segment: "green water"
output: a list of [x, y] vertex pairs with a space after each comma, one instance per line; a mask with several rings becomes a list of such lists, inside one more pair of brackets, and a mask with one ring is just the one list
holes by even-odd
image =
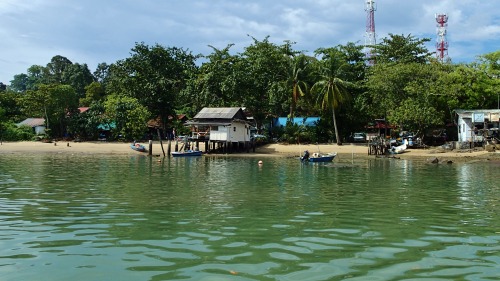
[[[0, 155], [0, 280], [316, 280], [500, 280], [500, 188], [498, 183], [500, 162], [432, 165], [417, 161], [390, 159], [359, 160], [354, 163], [340, 158], [332, 164], [302, 164], [296, 159], [271, 158], [203, 157], [192, 159], [166, 159], [162, 162], [142, 156], [82, 156], [41, 154], [32, 156]], [[263, 166], [257, 165], [259, 159], [265, 161]]]

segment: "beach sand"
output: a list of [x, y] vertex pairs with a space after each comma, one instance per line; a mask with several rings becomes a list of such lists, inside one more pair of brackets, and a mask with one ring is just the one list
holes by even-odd
[[[75, 142], [61, 141], [49, 143], [26, 141], [22, 142], [3, 142], [0, 146], [0, 154], [18, 154], [49, 153], [88, 154], [135, 155], [140, 154], [147, 155], [149, 153], [143, 153], [132, 150], [129, 143], [117, 142]], [[255, 151], [236, 153], [229, 154], [232, 156], [273, 157], [299, 157], [306, 149], [311, 153], [319, 151], [323, 153], [334, 152], [338, 153], [338, 158], [347, 159], [362, 159], [377, 158], [373, 155], [368, 155], [368, 146], [365, 144], [345, 144], [340, 146], [336, 144], [326, 144], [290, 145], [273, 143], [257, 147]], [[500, 160], [500, 152], [488, 152], [480, 148], [464, 151], [445, 151], [439, 148], [416, 149], [408, 148], [405, 153], [389, 156], [390, 157], [404, 159], [410, 159], [414, 158], [425, 159], [430, 161], [436, 158], [441, 162], [450, 160], [455, 161], [488, 160], [495, 159]], [[163, 151], [158, 141], [153, 141], [152, 146], [152, 155], [157, 156], [163, 156]], [[163, 148], [166, 155], [168, 152], [168, 142], [163, 142]], [[172, 142], [170, 150], [174, 151], [176, 143]], [[200, 144], [200, 150], [204, 151], [203, 144]], [[147, 141], [144, 145], [148, 148]]]

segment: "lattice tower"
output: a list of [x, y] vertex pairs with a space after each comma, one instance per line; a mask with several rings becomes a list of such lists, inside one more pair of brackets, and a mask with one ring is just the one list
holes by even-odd
[[367, 61], [370, 65], [374, 65], [374, 51], [372, 48], [376, 43], [375, 23], [374, 16], [374, 12], [376, 11], [375, 0], [365, 0], [365, 10], [367, 13], [366, 25], [365, 44], [365, 52]]
[[448, 57], [448, 44], [446, 36], [447, 32], [447, 28], [448, 16], [447, 14], [436, 14], [435, 19], [436, 17], [437, 27], [437, 36], [436, 51], [437, 59], [442, 62], [444, 62]]

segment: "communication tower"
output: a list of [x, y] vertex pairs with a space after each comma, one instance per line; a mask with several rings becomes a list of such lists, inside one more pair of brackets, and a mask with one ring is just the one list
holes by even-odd
[[365, 10], [367, 13], [366, 27], [365, 42], [365, 52], [367, 61], [370, 66], [374, 64], [373, 54], [374, 55], [372, 47], [376, 44], [375, 23], [374, 17], [374, 13], [376, 9], [375, 2], [374, 0], [365, 0]]
[[446, 14], [436, 14], [435, 16], [437, 24], [437, 35], [436, 52], [437, 58], [440, 62], [444, 62], [448, 57], [448, 43], [446, 37], [447, 29], [448, 15]]

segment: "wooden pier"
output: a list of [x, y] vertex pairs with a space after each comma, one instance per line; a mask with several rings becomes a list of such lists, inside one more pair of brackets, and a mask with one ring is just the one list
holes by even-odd
[[390, 144], [388, 141], [378, 138], [377, 139], [373, 139], [368, 145], [369, 149], [368, 150], [368, 155], [377, 155], [375, 156], [383, 155], [387, 155], [389, 150], [390, 150]]

